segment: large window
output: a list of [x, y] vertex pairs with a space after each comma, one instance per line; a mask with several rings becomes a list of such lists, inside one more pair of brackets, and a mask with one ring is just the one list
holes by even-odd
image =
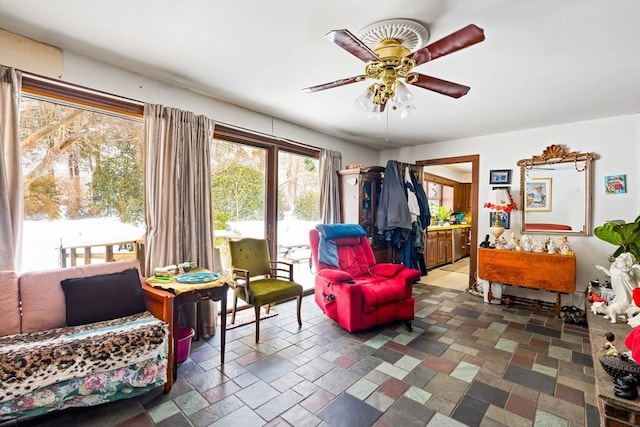
[[[21, 132], [25, 197], [22, 271], [33, 270], [131, 257], [144, 234], [142, 149], [143, 135], [142, 105], [77, 87], [27, 77], [23, 82], [23, 95], [21, 105]], [[212, 180], [212, 199], [217, 251], [224, 269], [230, 268], [226, 252], [228, 239], [243, 236], [268, 238], [272, 256], [295, 263], [295, 277], [308, 289], [314, 287], [308, 263], [309, 255], [308, 231], [319, 222], [319, 150], [297, 143], [216, 124], [211, 152]]]
[[[105, 259], [107, 251], [113, 251], [108, 255], [115, 259], [131, 257], [134, 250], [133, 243], [144, 235], [142, 150], [143, 124], [141, 119], [80, 104], [74, 104], [56, 97], [54, 93], [44, 96], [40, 90], [37, 95], [27, 90], [22, 94], [20, 123], [24, 185], [24, 214], [22, 260], [21, 271], [56, 268], [63, 262], [67, 265], [95, 262]], [[73, 259], [61, 259], [62, 252]], [[107, 248], [106, 243], [122, 243], [114, 245]]]

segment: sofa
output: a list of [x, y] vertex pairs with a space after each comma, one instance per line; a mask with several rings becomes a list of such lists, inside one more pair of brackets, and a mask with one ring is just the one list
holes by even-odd
[[172, 311], [173, 294], [147, 286], [141, 279], [139, 262], [135, 259], [52, 270], [27, 272], [19, 276], [14, 271], [0, 271], [0, 420], [39, 415], [64, 408], [95, 405], [139, 395], [163, 386], [166, 393], [170, 390], [171, 350], [169, 327]]
[[314, 295], [316, 303], [328, 317], [336, 321], [349, 332], [354, 332], [393, 322], [402, 321], [410, 332], [411, 322], [414, 318], [415, 301], [412, 296], [413, 283], [421, 276], [421, 271], [400, 264], [384, 263], [376, 263], [373, 251], [361, 226], [356, 224], [332, 224], [330, 225], [319, 225], [314, 229], [310, 230], [309, 235], [313, 266], [316, 274]]

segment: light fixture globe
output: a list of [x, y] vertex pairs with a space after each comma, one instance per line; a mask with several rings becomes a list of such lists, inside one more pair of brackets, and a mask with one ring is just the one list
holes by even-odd
[[377, 81], [367, 88], [367, 93], [360, 96], [355, 102], [357, 108], [369, 117], [372, 109], [370, 104], [374, 104], [374, 112], [373, 117], [379, 117], [374, 113], [383, 111], [388, 101], [392, 101], [394, 110], [400, 110], [401, 119], [406, 118], [415, 108], [411, 100], [412, 96], [405, 84], [399, 80], [403, 79], [412, 84], [418, 76], [411, 71], [415, 65], [415, 61], [407, 56], [413, 52], [425, 46], [429, 38], [429, 32], [427, 27], [415, 21], [407, 19], [389, 19], [370, 24], [358, 32], [359, 39], [372, 49], [380, 59], [380, 61], [369, 61], [365, 68], [365, 76]]

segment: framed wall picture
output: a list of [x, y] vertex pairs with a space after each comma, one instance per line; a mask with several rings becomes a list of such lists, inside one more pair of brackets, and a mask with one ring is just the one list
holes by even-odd
[[552, 208], [551, 204], [552, 200], [552, 178], [537, 178], [526, 181], [525, 187], [525, 205], [524, 210], [532, 212], [550, 212]]
[[504, 185], [511, 184], [511, 178], [512, 170], [490, 170], [490, 178], [489, 185]]
[[442, 188], [442, 184], [437, 183], [433, 182], [427, 182], [427, 198], [431, 200], [436, 200], [440, 201], [441, 199]]
[[493, 226], [495, 222], [496, 215], [499, 215], [500, 223], [505, 229], [509, 229], [510, 227], [510, 213], [504, 212], [505, 211], [502, 211], [498, 212], [490, 212], [490, 226]]
[[605, 177], [605, 190], [606, 194], [621, 194], [627, 192], [626, 185], [626, 175], [610, 175]]

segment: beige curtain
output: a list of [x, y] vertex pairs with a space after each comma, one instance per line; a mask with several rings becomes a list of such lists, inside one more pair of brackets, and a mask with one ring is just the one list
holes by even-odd
[[339, 192], [337, 171], [341, 170], [341, 153], [330, 150], [322, 150], [320, 156], [320, 201], [321, 217], [322, 223], [326, 224], [341, 223], [340, 204], [340, 197]]
[[11, 68], [0, 66], [0, 224], [0, 270], [9, 270], [20, 271], [23, 207], [23, 184], [20, 137], [20, 102], [22, 77], [21, 72]]
[[[150, 275], [155, 267], [164, 266], [186, 261], [195, 261], [199, 267], [217, 270], [214, 260], [214, 246], [212, 224], [210, 154], [214, 122], [204, 116], [197, 116], [192, 113], [162, 106], [146, 104], [144, 113], [145, 127], [145, 215], [146, 221], [145, 274]], [[210, 336], [215, 334], [217, 310], [213, 301], [202, 302], [199, 319], [195, 319], [195, 307], [184, 307], [180, 315], [182, 325], [194, 327], [198, 326], [201, 335]]]

